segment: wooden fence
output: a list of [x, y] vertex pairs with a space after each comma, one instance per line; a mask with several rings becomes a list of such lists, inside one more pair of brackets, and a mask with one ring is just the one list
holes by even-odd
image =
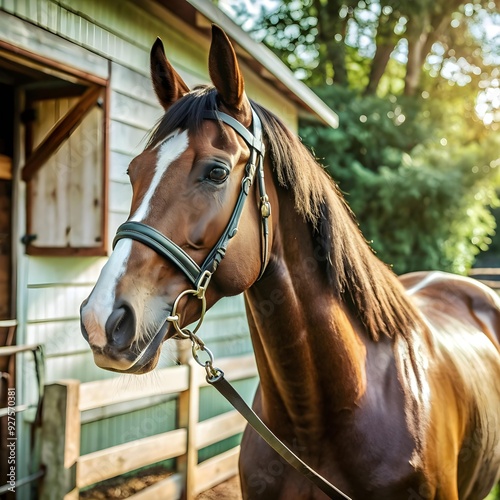
[[[205, 379], [205, 370], [194, 362], [183, 365], [158, 370], [154, 385], [117, 391], [115, 380], [111, 380], [82, 383], [76, 380], [64, 380], [47, 386], [45, 391], [42, 424], [42, 462], [47, 469], [40, 493], [41, 500], [78, 500], [80, 489], [91, 485], [170, 458], [176, 458], [177, 467], [172, 475], [129, 497], [135, 500], [193, 498], [199, 493], [229, 478], [237, 473], [238, 446], [198, 464], [198, 450], [202, 448], [242, 432], [245, 426], [243, 418], [234, 410], [198, 423], [200, 388], [208, 385]], [[146, 397], [178, 393], [178, 429], [80, 456], [81, 412], [87, 410]], [[221, 359], [216, 362], [230, 381], [255, 377], [257, 373], [254, 357], [250, 355]]]
[[500, 292], [500, 268], [471, 268], [468, 275], [480, 281], [484, 284], [488, 286], [498, 292]]

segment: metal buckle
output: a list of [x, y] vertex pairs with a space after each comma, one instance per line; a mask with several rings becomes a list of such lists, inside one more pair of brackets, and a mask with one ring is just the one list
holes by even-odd
[[[172, 322], [178, 337], [191, 340], [192, 346], [192, 355], [195, 361], [201, 366], [205, 368], [207, 376], [207, 382], [212, 383], [217, 381], [224, 376], [222, 371], [214, 366], [214, 356], [211, 350], [207, 347], [203, 341], [196, 333], [202, 325], [206, 311], [206, 303], [205, 292], [210, 280], [212, 274], [206, 270], [202, 275], [197, 290], [186, 290], [178, 295], [173, 305], [171, 315], [167, 316], [167, 321]], [[198, 323], [193, 331], [186, 328], [182, 328], [179, 323], [179, 316], [177, 313], [177, 308], [181, 298], [190, 294], [194, 295], [202, 301], [202, 309]], [[200, 351], [205, 352], [209, 359], [204, 362], [200, 360], [198, 353]]]
[[267, 194], [261, 197], [261, 215], [263, 219], [270, 217], [271, 213], [271, 205], [268, 198]]
[[202, 274], [198, 282], [196, 293], [196, 296], [200, 299], [204, 299], [206, 290], [210, 282], [212, 274], [209, 270], [205, 270]]
[[250, 191], [250, 190], [253, 180], [249, 175], [246, 175], [242, 181], [242, 189], [246, 196], [247, 195], [248, 195]]

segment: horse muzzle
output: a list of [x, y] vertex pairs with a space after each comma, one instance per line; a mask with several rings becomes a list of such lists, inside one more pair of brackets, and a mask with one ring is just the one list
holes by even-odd
[[121, 304], [114, 308], [105, 323], [104, 329], [99, 325], [93, 310], [86, 310], [88, 300], [81, 305], [81, 331], [83, 336], [88, 342], [93, 354], [95, 364], [99, 367], [107, 370], [124, 373], [145, 373], [152, 370], [156, 365], [159, 358], [161, 344], [165, 339], [169, 325], [166, 321], [153, 336], [137, 335], [137, 323], [133, 308], [126, 303]]

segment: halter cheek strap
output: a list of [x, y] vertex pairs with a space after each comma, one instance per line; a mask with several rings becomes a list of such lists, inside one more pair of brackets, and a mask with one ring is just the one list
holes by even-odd
[[127, 221], [119, 227], [113, 242], [113, 250], [119, 240], [126, 238], [132, 239], [140, 242], [155, 250], [158, 254], [174, 263], [197, 289], [201, 286], [205, 288], [224, 256], [229, 242], [236, 234], [244, 205], [256, 176], [258, 172], [258, 185], [260, 196], [260, 206], [262, 222], [262, 262], [258, 280], [262, 276], [268, 261], [268, 248], [269, 230], [268, 219], [271, 214], [271, 207], [265, 189], [263, 160], [265, 152], [265, 148], [262, 139], [262, 127], [260, 119], [252, 107], [252, 133], [233, 117], [217, 110], [205, 111], [202, 118], [222, 122], [234, 129], [248, 145], [250, 150], [250, 157], [245, 167], [245, 175], [242, 181], [240, 192], [228, 224], [216, 244], [209, 253], [201, 267], [180, 247], [174, 242], [152, 227], [138, 221]]
[[269, 215], [262, 217], [263, 235], [263, 248], [261, 268], [258, 279], [262, 276], [267, 263], [268, 231], [268, 218], [270, 214], [270, 206], [265, 190], [263, 161], [265, 149], [262, 139], [261, 121], [252, 108], [252, 118], [253, 134], [248, 131], [242, 124], [229, 115], [219, 111], [208, 111], [204, 112], [204, 118], [221, 121], [230, 126], [241, 136], [250, 148], [250, 157], [245, 167], [245, 175], [242, 181], [240, 193], [229, 222], [219, 240], [207, 257], [201, 268], [202, 272], [207, 271], [214, 272], [225, 255], [229, 240], [236, 235], [243, 208], [251, 187], [258, 171], [261, 202], [264, 198], [269, 206]]

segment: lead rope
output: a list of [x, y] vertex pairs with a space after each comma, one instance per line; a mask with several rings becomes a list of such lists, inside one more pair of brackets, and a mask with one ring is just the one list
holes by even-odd
[[[332, 499], [339, 499], [350, 500], [352, 499], [316, 472], [293, 452], [278, 438], [274, 434], [260, 418], [246, 403], [234, 388], [225, 378], [222, 370], [214, 366], [215, 359], [212, 352], [197, 334], [206, 314], [206, 300], [205, 293], [211, 278], [211, 273], [205, 271], [198, 285], [196, 290], [192, 289], [182, 292], [175, 301], [170, 315], [166, 320], [172, 322], [178, 337], [191, 340], [191, 349], [194, 360], [205, 369], [207, 382], [215, 388], [241, 414], [252, 428], [283, 458], [300, 473], [314, 484]], [[180, 326], [177, 310], [181, 298], [187, 295], [193, 295], [201, 301], [202, 306], [199, 320], [195, 327], [192, 331]], [[200, 359], [199, 352], [205, 353], [209, 358], [204, 362]]]

